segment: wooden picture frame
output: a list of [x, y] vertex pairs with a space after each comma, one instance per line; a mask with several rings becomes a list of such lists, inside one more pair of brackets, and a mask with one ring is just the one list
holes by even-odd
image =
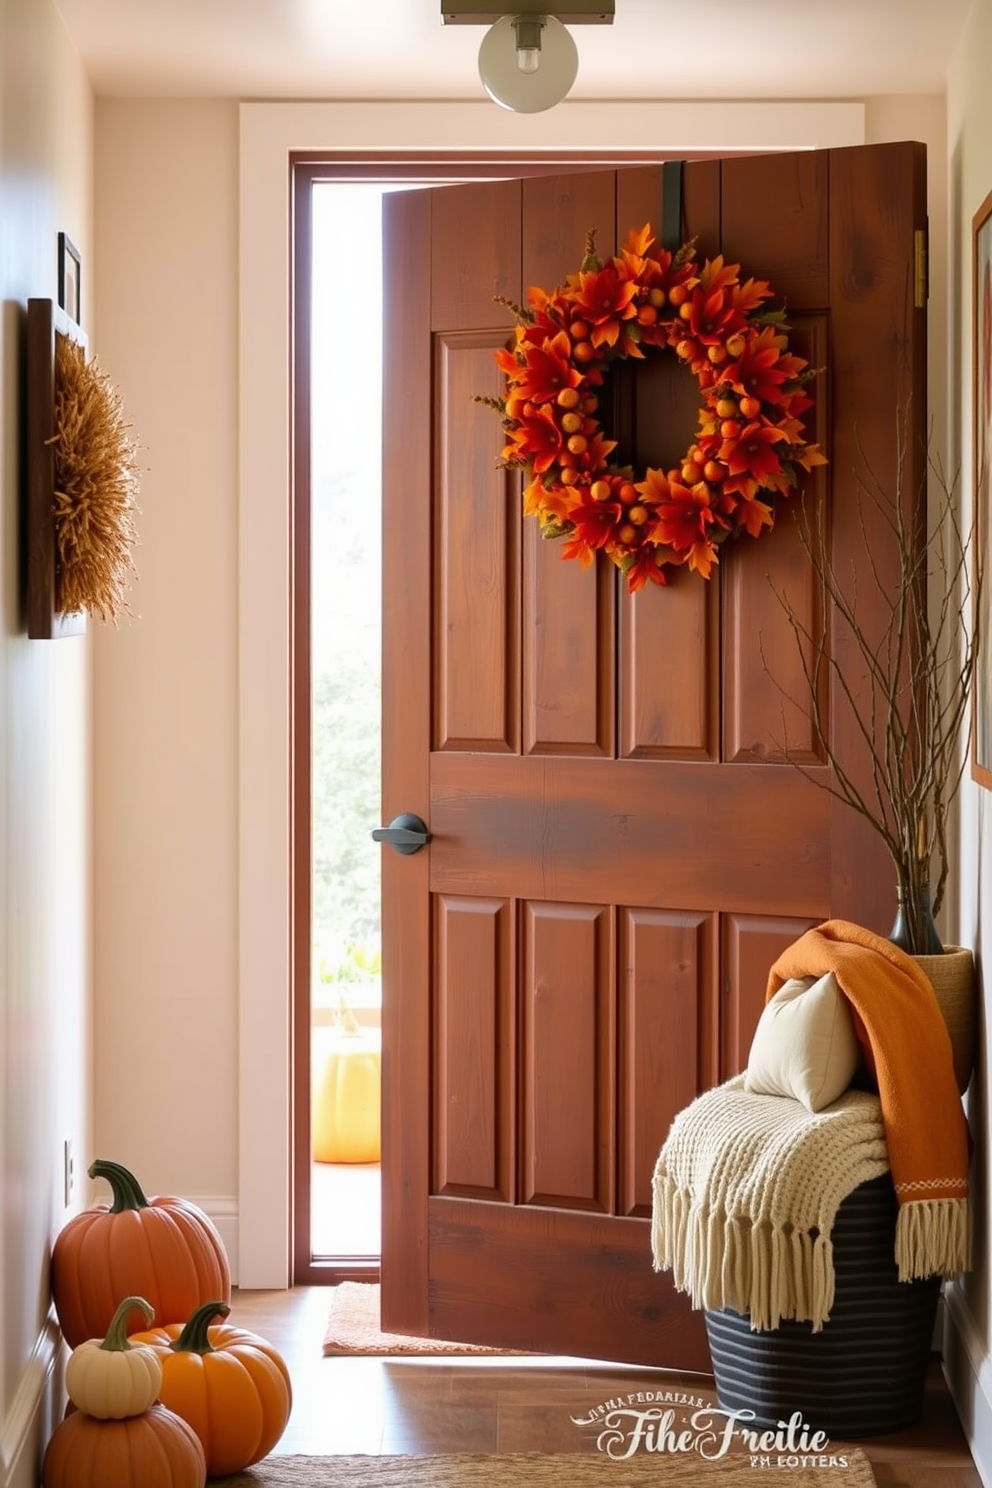
[[81, 259], [78, 251], [65, 233], [61, 232], [58, 235], [58, 305], [77, 325], [81, 323]]
[[48, 299], [28, 300], [26, 406], [26, 466], [27, 488], [26, 530], [26, 598], [28, 638], [33, 639], [52, 639], [85, 633], [86, 619], [84, 612], [61, 612], [58, 597], [58, 552], [55, 518], [55, 356], [57, 335], [67, 336], [86, 346], [86, 339], [68, 313]]
[[973, 692], [972, 776], [979, 784], [992, 791], [992, 595], [988, 581], [989, 534], [992, 523], [990, 473], [992, 462], [992, 195], [990, 191], [974, 216], [972, 238], [973, 442], [973, 492], [976, 540], [973, 591], [976, 595], [974, 623], [978, 649]]

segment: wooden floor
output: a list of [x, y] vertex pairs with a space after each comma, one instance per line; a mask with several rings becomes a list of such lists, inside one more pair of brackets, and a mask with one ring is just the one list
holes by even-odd
[[[329, 1304], [328, 1288], [306, 1287], [287, 1291], [235, 1292], [230, 1321], [259, 1333], [283, 1352], [294, 1383], [294, 1412], [276, 1452], [314, 1455], [556, 1452], [596, 1450], [589, 1434], [569, 1418], [630, 1390], [676, 1387], [707, 1400], [715, 1399], [710, 1377], [675, 1375], [649, 1369], [558, 1360], [418, 1358], [322, 1357], [321, 1347]], [[933, 1359], [922, 1422], [910, 1431], [858, 1442], [870, 1460], [879, 1488], [983, 1488], [942, 1377], [939, 1360]]]

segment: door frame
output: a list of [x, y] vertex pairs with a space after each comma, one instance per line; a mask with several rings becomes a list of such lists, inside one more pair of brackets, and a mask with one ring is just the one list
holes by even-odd
[[[242, 1288], [283, 1288], [309, 1279], [294, 1269], [295, 1189], [295, 1113], [303, 1096], [295, 1076], [307, 1051], [296, 1046], [295, 1008], [294, 867], [302, 848], [293, 831], [294, 736], [292, 727], [293, 657], [295, 483], [293, 368], [298, 351], [294, 334], [294, 164], [308, 161], [328, 171], [419, 179], [515, 173], [517, 163], [534, 169], [635, 164], [682, 158], [862, 144], [865, 112], [862, 104], [643, 104], [575, 104], [537, 120], [506, 120], [489, 103], [443, 105], [243, 104], [239, 112], [239, 242], [238, 753], [238, 1106], [235, 1138], [238, 1194], [237, 1280]], [[439, 133], [477, 143], [455, 153], [436, 143]], [[314, 147], [313, 142], [357, 137], [368, 147]], [[313, 1280], [331, 1281], [325, 1268]]]
[[[323, 154], [297, 153], [291, 159], [293, 244], [291, 419], [292, 423], [291, 652], [291, 856], [292, 1020], [293, 1284], [336, 1283], [346, 1280], [378, 1281], [379, 1263], [351, 1258], [315, 1258], [312, 1254], [311, 1158], [312, 888], [312, 820], [311, 517], [312, 513], [311, 446], [312, 416], [310, 371], [311, 359], [312, 192], [315, 185], [364, 180], [424, 187], [464, 184], [468, 181], [622, 168], [634, 164], [658, 164], [674, 155], [602, 160], [567, 152], [542, 154], [539, 158], [476, 159], [453, 162], [423, 156], [415, 163], [373, 159], [329, 162]], [[693, 160], [713, 158], [708, 152], [692, 155]]]

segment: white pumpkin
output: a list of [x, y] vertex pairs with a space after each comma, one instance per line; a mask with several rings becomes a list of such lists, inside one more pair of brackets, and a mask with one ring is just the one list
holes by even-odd
[[143, 1298], [132, 1296], [123, 1300], [117, 1308], [105, 1338], [88, 1340], [73, 1349], [66, 1367], [66, 1387], [71, 1401], [83, 1413], [99, 1419], [123, 1419], [141, 1414], [157, 1401], [162, 1381], [162, 1366], [157, 1352], [150, 1346], [129, 1344], [126, 1332], [127, 1317], [135, 1309], [142, 1311], [148, 1324], [152, 1322], [155, 1312]]

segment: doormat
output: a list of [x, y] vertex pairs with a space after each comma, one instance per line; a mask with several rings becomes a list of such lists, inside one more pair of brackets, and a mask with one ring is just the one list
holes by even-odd
[[380, 1328], [380, 1288], [377, 1283], [343, 1282], [332, 1289], [330, 1313], [323, 1344], [323, 1355], [487, 1355], [536, 1357], [519, 1350], [511, 1350], [382, 1332]]
[[223, 1479], [225, 1488], [642, 1488], [770, 1488], [876, 1488], [876, 1481], [863, 1451], [854, 1448], [832, 1451], [823, 1461], [833, 1460], [834, 1466], [752, 1465], [752, 1457], [739, 1452], [708, 1460], [694, 1452], [683, 1454], [643, 1453], [621, 1462], [597, 1452], [550, 1455], [533, 1454], [386, 1456], [271, 1456], [249, 1470]]

